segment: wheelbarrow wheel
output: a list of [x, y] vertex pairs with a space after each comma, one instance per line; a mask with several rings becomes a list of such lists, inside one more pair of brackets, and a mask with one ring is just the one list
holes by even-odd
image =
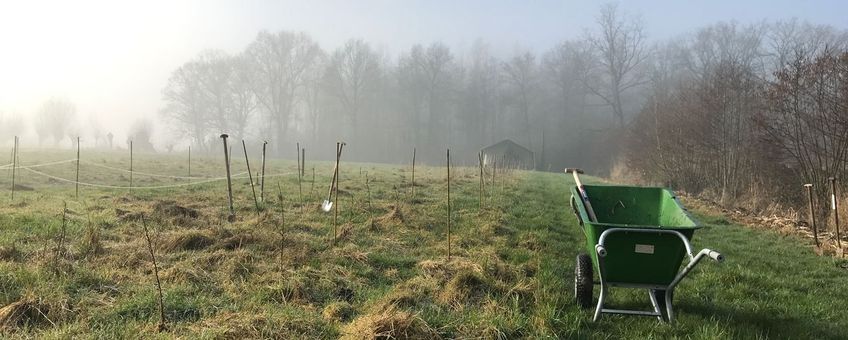
[[582, 253], [577, 255], [576, 259], [575, 276], [575, 298], [578, 306], [584, 309], [590, 308], [592, 304], [593, 294], [593, 270], [591, 257], [588, 254]]

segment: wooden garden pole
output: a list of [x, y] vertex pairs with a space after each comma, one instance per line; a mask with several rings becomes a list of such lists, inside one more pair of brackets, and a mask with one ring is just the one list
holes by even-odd
[[233, 195], [232, 191], [231, 178], [229, 152], [230, 148], [228, 147], [227, 142], [228, 134], [223, 134], [219, 136], [222, 138], [225, 156], [225, 162], [227, 177], [228, 201], [229, 212], [228, 221], [232, 222], [235, 218], [235, 215], [233, 203]]
[[14, 199], [15, 187], [15, 181], [17, 162], [18, 156], [18, 149], [19, 141], [18, 136], [15, 136], [14, 141], [13, 155], [12, 170], [11, 193], [11, 199]]
[[244, 154], [251, 188], [255, 204], [256, 210], [257, 215], [259, 215], [260, 209], [259, 202], [257, 197], [253, 180], [253, 175], [252, 175], [249, 163], [249, 159], [248, 154], [246, 150], [246, 144], [244, 140], [242, 140]]
[[301, 177], [305, 177], [305, 158], [306, 153], [305, 148], [302, 148], [301, 151]]
[[838, 201], [837, 193], [836, 188], [836, 178], [830, 177], [829, 179], [831, 183], [831, 187], [832, 193], [831, 198], [832, 208], [834, 216], [834, 220], [836, 233], [837, 245], [841, 253], [842, 252], [840, 227], [839, 224]]
[[262, 150], [262, 162], [261, 166], [260, 189], [260, 199], [264, 204], [264, 187], [265, 179], [266, 157], [266, 147], [268, 143], [267, 141], [263, 141]]
[[77, 151], [76, 166], [76, 170], [75, 191], [75, 195], [78, 200], [79, 194], [79, 177], [80, 155], [80, 138], [78, 135], [77, 140]]
[[811, 184], [803, 184], [808, 193], [809, 203], [809, 211], [812, 227], [815, 243], [817, 247], [820, 247], [819, 241], [817, 237], [817, 229], [814, 210], [814, 204], [812, 188], [814, 186]]
[[451, 254], [451, 211], [450, 188], [450, 153], [448, 148], [447, 151], [447, 258], [450, 262]]
[[478, 155], [479, 166], [480, 174], [480, 178], [479, 199], [479, 209], [482, 210], [483, 199], [484, 195], [484, 177], [483, 166], [482, 153], [481, 151]]
[[412, 177], [411, 181], [412, 185], [412, 198], [414, 202], [415, 196], [415, 170], [416, 152], [416, 148], [413, 148], [412, 167]]
[[131, 139], [129, 142], [130, 159], [129, 170], [130, 174], [129, 175], [130, 186], [129, 190], [132, 191], [133, 183], [133, 142]]

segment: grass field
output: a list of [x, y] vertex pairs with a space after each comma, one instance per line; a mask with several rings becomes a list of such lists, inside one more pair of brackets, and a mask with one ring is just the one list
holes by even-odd
[[[294, 162], [274, 161], [269, 163], [263, 212], [256, 214], [248, 180], [242, 174], [234, 182], [237, 220], [227, 223], [226, 188], [223, 181], [161, 189], [126, 189], [80, 186], [80, 199], [75, 198], [74, 185], [42, 174], [73, 180], [75, 162], [18, 171], [16, 181], [22, 185], [10, 202], [8, 170], [2, 170], [0, 216], [0, 314], [3, 337], [73, 338], [372, 338], [376, 335], [419, 338], [841, 338], [848, 336], [848, 274], [844, 261], [817, 256], [802, 239], [729, 224], [723, 216], [695, 214], [707, 227], [695, 233], [694, 246], [720, 250], [728, 259], [723, 263], [703, 262], [679, 287], [675, 294], [677, 323], [671, 326], [645, 317], [604, 316], [597, 324], [573, 302], [574, 257], [584, 249], [582, 235], [567, 205], [569, 179], [563, 174], [525, 172], [497, 173], [494, 187], [488, 173], [483, 209], [479, 210], [478, 169], [461, 167], [452, 171], [452, 259], [447, 261], [445, 168], [416, 167], [416, 198], [410, 197], [410, 168], [385, 165], [342, 163], [338, 236], [334, 245], [332, 217], [318, 208], [328, 189], [333, 164], [308, 161], [301, 207]], [[118, 186], [129, 186], [129, 174], [113, 168], [127, 168], [130, 159], [124, 155], [83, 151], [80, 182]], [[135, 172], [186, 177], [188, 171], [184, 156], [135, 155]], [[157, 294], [152, 264], [139, 217], [145, 215], [161, 277], [168, 330], [158, 334]], [[192, 176], [217, 177], [223, 175], [223, 159], [201, 157], [192, 162]], [[23, 151], [22, 165], [60, 161], [75, 157], [69, 151]], [[614, 291], [609, 301], [619, 307], [649, 307], [643, 291]], [[203, 179], [155, 177], [134, 172], [134, 186], [169, 186]], [[242, 158], [235, 158], [233, 173], [245, 172]], [[66, 203], [68, 223], [63, 234], [62, 214]], [[250, 166], [258, 170], [258, 156]]]

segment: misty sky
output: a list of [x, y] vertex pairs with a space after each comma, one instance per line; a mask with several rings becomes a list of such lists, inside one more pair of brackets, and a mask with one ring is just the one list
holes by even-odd
[[[188, 1], [12, 1], [0, 1], [0, 112], [31, 116], [43, 101], [51, 97], [64, 97], [77, 104], [81, 123], [86, 124], [90, 115], [98, 116], [104, 126], [121, 136], [134, 118], [145, 116], [155, 118], [161, 105], [160, 93], [172, 71], [204, 49], [214, 48], [237, 53], [251, 41], [260, 29], [307, 31], [328, 51], [350, 38], [362, 38], [393, 57], [415, 43], [446, 42], [459, 57], [478, 38], [488, 41], [497, 52], [505, 54], [520, 46], [541, 52], [566, 39], [580, 37], [586, 28], [592, 28], [601, 2], [591, 1]], [[651, 40], [670, 38], [719, 21], [757, 22], [765, 19], [796, 18], [843, 28], [848, 27], [848, 2], [843, 1], [707, 0], [697, 1], [621, 1], [622, 10], [642, 16]]]

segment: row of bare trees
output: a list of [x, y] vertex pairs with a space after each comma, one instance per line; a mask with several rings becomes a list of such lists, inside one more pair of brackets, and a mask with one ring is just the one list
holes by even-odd
[[848, 34], [830, 27], [788, 21], [770, 25], [754, 25], [720, 24], [703, 29], [687, 39], [666, 44], [654, 60], [647, 101], [633, 121], [628, 133], [625, 156], [628, 166], [642, 178], [692, 192], [706, 192], [727, 203], [742, 200], [758, 208], [776, 202], [799, 206], [804, 203], [801, 183], [814, 183], [820, 206], [827, 206], [828, 178], [848, 176], [848, 62]]
[[641, 23], [624, 16], [614, 5], [602, 7], [597, 29], [583, 38], [564, 42], [539, 56], [529, 49], [516, 48], [512, 55], [497, 57], [486, 42], [478, 41], [467, 51], [455, 52], [443, 43], [417, 44], [393, 58], [361, 39], [352, 39], [334, 50], [325, 52], [307, 33], [287, 32], [261, 32], [242, 52], [230, 54], [219, 51], [207, 51], [175, 70], [162, 94], [166, 104], [162, 112], [198, 149], [208, 148], [216, 136], [224, 131], [236, 136], [271, 140], [278, 155], [289, 155], [293, 140], [314, 144], [341, 138], [353, 145], [351, 157], [375, 161], [399, 161], [416, 145], [424, 159], [437, 160], [444, 145], [449, 144], [461, 155], [466, 154], [470, 160], [481, 147], [509, 138], [536, 151], [541, 167], [562, 166], [570, 156], [591, 159], [577, 145], [578, 140], [606, 138], [599, 132], [610, 127], [622, 128], [643, 99], [635, 93], [645, 84], [644, 68], [649, 55]]

